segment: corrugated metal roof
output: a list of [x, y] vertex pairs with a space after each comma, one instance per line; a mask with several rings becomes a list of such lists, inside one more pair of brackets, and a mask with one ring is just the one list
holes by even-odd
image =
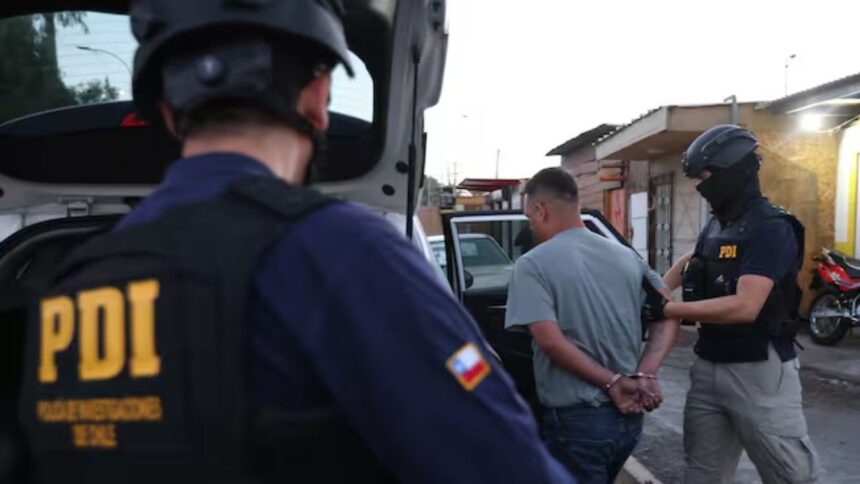
[[565, 155], [581, 147], [593, 144], [602, 137], [618, 128], [618, 125], [605, 124], [601, 124], [596, 127], [582, 133], [549, 151], [545, 156]]
[[661, 107], [654, 108], [642, 114], [636, 118], [622, 125], [617, 126], [617, 128], [606, 134], [595, 142], [599, 144], [611, 138], [633, 124], [642, 119], [656, 112], [665, 107], [672, 107], [670, 106], [659, 106]]
[[860, 73], [856, 73], [801, 91], [767, 103], [762, 103], [759, 107], [774, 110], [781, 110], [786, 107], [798, 103], [802, 104], [806, 100], [810, 100], [816, 97], [829, 95], [833, 98], [837, 98], [858, 93], [854, 88], [860, 84]]
[[[707, 108], [723, 106], [728, 108], [732, 104], [722, 103], [706, 103], [704, 104], [676, 105], [665, 105], [654, 108], [646, 112], [634, 119], [624, 124], [619, 126], [614, 130], [601, 137], [596, 143], [599, 144], [613, 137], [637, 122], [645, 118], [662, 109], [684, 109]], [[757, 103], [741, 102], [740, 105], [756, 104]]]

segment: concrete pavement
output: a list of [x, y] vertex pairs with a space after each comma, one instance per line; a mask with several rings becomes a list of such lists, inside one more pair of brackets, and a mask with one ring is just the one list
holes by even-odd
[[[818, 449], [823, 471], [820, 482], [831, 484], [860, 483], [860, 459], [857, 455], [860, 444], [860, 373], [860, 338], [849, 335], [841, 344], [835, 347], [816, 346], [804, 335], [799, 340], [806, 350], [801, 352], [801, 375], [804, 387], [805, 410], [812, 440]], [[665, 484], [683, 482], [683, 408], [689, 384], [688, 370], [693, 360], [692, 344], [696, 336], [694, 331], [684, 330], [660, 374], [665, 400], [661, 408], [647, 416], [642, 440], [634, 455], [646, 467]], [[744, 454], [735, 476], [735, 483], [761, 483], [752, 462]]]
[[849, 333], [844, 340], [837, 345], [832, 347], [817, 346], [805, 334], [799, 339], [805, 350], [800, 352], [801, 363], [809, 370], [813, 370], [823, 376], [828, 376], [860, 384], [860, 338]]

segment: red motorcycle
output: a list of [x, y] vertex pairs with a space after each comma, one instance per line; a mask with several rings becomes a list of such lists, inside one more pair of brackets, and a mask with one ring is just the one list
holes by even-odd
[[810, 308], [808, 326], [810, 337], [815, 343], [823, 345], [834, 345], [843, 339], [847, 332], [852, 328], [860, 325], [860, 260], [850, 258], [836, 251], [824, 248], [819, 257], [814, 258], [818, 263], [814, 273], [810, 289], [820, 291], [813, 301]]

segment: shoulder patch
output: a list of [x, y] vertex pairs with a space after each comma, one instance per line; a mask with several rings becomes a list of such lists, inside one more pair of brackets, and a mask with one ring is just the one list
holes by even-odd
[[491, 367], [478, 348], [474, 343], [467, 343], [455, 352], [447, 361], [446, 366], [448, 369], [466, 391], [473, 391], [486, 377], [491, 371]]

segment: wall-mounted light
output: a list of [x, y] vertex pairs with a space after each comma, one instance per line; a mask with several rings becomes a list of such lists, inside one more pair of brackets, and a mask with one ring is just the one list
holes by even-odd
[[817, 114], [803, 114], [800, 119], [800, 124], [801, 128], [805, 131], [818, 131], [822, 130], [824, 123], [824, 116]]

